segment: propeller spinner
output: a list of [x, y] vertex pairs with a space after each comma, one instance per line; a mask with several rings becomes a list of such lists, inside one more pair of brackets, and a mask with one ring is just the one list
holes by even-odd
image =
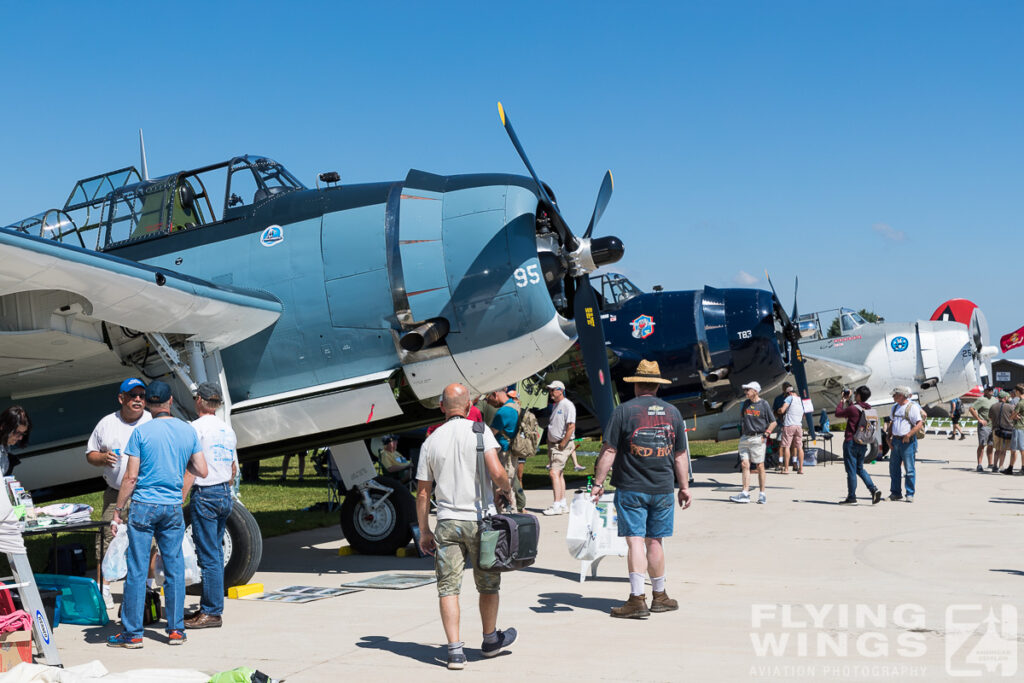
[[543, 207], [558, 238], [557, 253], [545, 252], [540, 255], [556, 262], [551, 268], [545, 267], [546, 278], [551, 279], [558, 277], [562, 278], [576, 328], [594, 402], [594, 408], [603, 430], [609, 419], [614, 406], [614, 401], [604, 336], [596, 294], [589, 281], [589, 274], [598, 268], [618, 261], [624, 253], [623, 243], [615, 236], [592, 237], [593, 230], [603, 214], [613, 191], [613, 180], [610, 170], [604, 176], [590, 221], [581, 238], [573, 234], [546, 185], [541, 182], [526, 154], [500, 101], [498, 107], [502, 124], [516, 150], [537, 186]]

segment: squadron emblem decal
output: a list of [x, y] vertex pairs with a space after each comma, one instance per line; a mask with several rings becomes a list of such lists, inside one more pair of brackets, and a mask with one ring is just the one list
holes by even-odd
[[263, 247], [271, 247], [283, 242], [284, 238], [283, 229], [280, 225], [270, 225], [262, 233], [260, 237], [260, 242]]
[[630, 324], [632, 328], [632, 337], [639, 339], [645, 339], [653, 334], [655, 324], [652, 317], [648, 315], [641, 315], [634, 319]]

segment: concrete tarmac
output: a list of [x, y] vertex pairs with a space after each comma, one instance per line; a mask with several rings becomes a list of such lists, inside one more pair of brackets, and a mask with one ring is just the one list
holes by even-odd
[[[185, 647], [169, 648], [161, 628], [148, 630], [144, 650], [107, 649], [103, 641], [118, 630], [115, 622], [104, 628], [61, 625], [54, 633], [66, 666], [98, 659], [112, 672], [149, 667], [194, 668], [212, 673], [245, 664], [294, 683], [309, 681], [473, 678], [500, 681], [592, 679], [644, 681], [855, 680], [940, 680], [974, 674], [988, 680], [1020, 676], [1020, 592], [1024, 587], [1024, 477], [975, 472], [975, 437], [959, 442], [931, 435], [920, 443], [915, 503], [885, 501], [873, 506], [861, 482], [858, 506], [837, 506], [847, 491], [842, 461], [805, 468], [805, 474], [767, 474], [768, 505], [730, 503], [741, 482], [734, 453], [696, 461], [693, 507], [676, 511], [674, 536], [666, 541], [668, 593], [681, 602], [680, 610], [640, 620], [610, 619], [608, 610], [628, 597], [626, 559], [610, 556], [600, 565], [598, 578], [579, 583], [579, 562], [569, 557], [564, 540], [568, 517], [542, 518], [541, 556], [533, 568], [503, 575], [499, 629], [515, 625], [521, 636], [508, 653], [485, 661], [480, 657], [480, 625], [470, 571], [463, 584], [462, 627], [469, 664], [464, 672], [449, 672], [443, 667], [444, 643], [434, 585], [401, 591], [369, 590], [301, 605], [227, 600], [223, 628], [189, 632]], [[432, 573], [432, 560], [338, 555], [339, 526], [268, 539], [256, 581], [271, 589], [297, 584], [332, 586], [386, 572]], [[866, 468], [885, 494], [891, 488], [887, 461]], [[530, 507], [538, 510], [550, 504], [549, 491], [528, 491]]]

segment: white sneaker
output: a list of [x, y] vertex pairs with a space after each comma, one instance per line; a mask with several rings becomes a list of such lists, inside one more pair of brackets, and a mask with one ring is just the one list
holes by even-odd
[[748, 491], [743, 491], [730, 497], [730, 501], [737, 503], [750, 503], [750, 495]]
[[109, 609], [115, 606], [110, 590], [108, 586], [104, 586], [101, 591], [103, 600], [106, 608]]
[[552, 504], [549, 508], [546, 509], [541, 513], [547, 516], [554, 516], [568, 513], [568, 504], [563, 500]]
[[560, 512], [557, 514], [568, 514], [569, 510], [567, 503], [564, 499], [559, 506]]
[[766, 493], [764, 492], [760, 492], [758, 498], [757, 503], [760, 504], [766, 504]]

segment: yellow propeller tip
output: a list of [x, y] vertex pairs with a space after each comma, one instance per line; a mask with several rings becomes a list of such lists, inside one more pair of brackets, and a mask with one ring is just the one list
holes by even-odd
[[609, 170], [608, 169], [609, 180], [610, 178], [612, 188], [614, 188], [614, 179], [611, 171]]
[[503, 127], [506, 123], [506, 118], [502, 103], [499, 100], [498, 105], [498, 109], [501, 120]]

